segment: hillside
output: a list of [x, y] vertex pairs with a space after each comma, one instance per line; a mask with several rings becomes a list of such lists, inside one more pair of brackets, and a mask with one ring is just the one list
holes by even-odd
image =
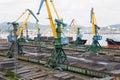
[[[115, 32], [120, 33], [120, 24], [115, 24], [113, 25], [109, 25], [105, 27], [100, 27], [100, 33], [105, 33], [103, 32], [110, 33], [117, 33]], [[8, 25], [7, 22], [2, 22], [4, 23], [0, 23], [0, 29], [1, 31], [6, 33], [7, 31], [8, 33], [8, 28], [12, 25]], [[84, 26], [78, 25], [77, 26], [81, 28], [81, 30], [85, 33], [91, 33], [92, 30], [91, 27]], [[36, 23], [29, 22], [27, 23], [28, 29], [33, 30], [35, 30], [36, 29], [35, 24]], [[49, 28], [50, 30], [50, 26], [48, 25], [41, 25], [39, 24], [40, 31], [42, 31], [42, 32], [47, 29]], [[21, 22], [18, 24], [20, 25], [23, 23]], [[70, 28], [69, 25], [66, 29]], [[72, 27], [72, 29], [73, 29], [73, 28]]]

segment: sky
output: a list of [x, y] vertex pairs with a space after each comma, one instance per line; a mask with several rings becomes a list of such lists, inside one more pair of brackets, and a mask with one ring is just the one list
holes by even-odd
[[[60, 17], [63, 18], [63, 21], [68, 24], [70, 24], [70, 23], [73, 18], [76, 20], [77, 24], [85, 26], [90, 26], [90, 11], [93, 6], [96, 18], [97, 24], [100, 26], [105, 26], [115, 24], [120, 24], [120, 0], [53, 0], [53, 2], [55, 6]], [[0, 22], [11, 22], [16, 20], [25, 10], [26, 9], [30, 9], [36, 14], [38, 10], [39, 6], [40, 0], [0, 0]], [[40, 24], [49, 24], [48, 16], [47, 13], [45, 4], [44, 4], [41, 10], [41, 11], [40, 15], [37, 16]], [[53, 17], [53, 21], [56, 17], [57, 18], [52, 8], [50, 2], [49, 4]], [[32, 16], [29, 21], [31, 22], [35, 22], [35, 20]], [[25, 17], [24, 15], [24, 17], [19, 21], [24, 21]]]

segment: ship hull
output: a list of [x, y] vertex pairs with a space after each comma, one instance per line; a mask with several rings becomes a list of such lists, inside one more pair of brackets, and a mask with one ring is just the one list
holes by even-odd
[[120, 41], [116, 41], [112, 39], [107, 38], [106, 41], [107, 41], [107, 45], [110, 47], [113, 47], [120, 48]]
[[[83, 39], [81, 40], [79, 40], [78, 44], [86, 45], [84, 44], [88, 41]], [[75, 41], [70, 41], [71, 44], [75, 43]]]

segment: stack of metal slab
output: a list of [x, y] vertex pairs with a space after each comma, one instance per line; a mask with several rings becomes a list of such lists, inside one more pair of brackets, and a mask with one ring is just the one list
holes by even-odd
[[15, 64], [15, 59], [10, 59], [2, 57], [0, 57], [0, 70], [3, 70], [10, 69], [14, 68]]

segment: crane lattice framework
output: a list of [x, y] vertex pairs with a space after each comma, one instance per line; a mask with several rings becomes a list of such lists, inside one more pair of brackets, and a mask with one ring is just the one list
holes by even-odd
[[63, 27], [64, 25], [65, 27], [65, 24], [59, 20], [55, 19], [56, 23], [57, 21], [57, 26], [56, 30], [58, 38], [57, 37], [54, 41], [54, 46], [55, 46], [53, 50], [51, 55], [47, 64], [50, 66], [54, 67], [61, 70], [60, 64], [66, 63], [64, 64], [69, 64], [67, 57], [67, 56], [64, 51], [62, 47], [64, 44], [64, 43], [61, 36], [61, 23]]

